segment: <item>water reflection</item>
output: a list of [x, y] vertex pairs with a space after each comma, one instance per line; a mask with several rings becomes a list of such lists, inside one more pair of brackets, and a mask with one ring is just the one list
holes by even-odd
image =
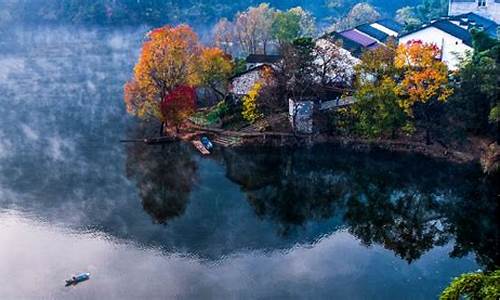
[[[283, 229], [281, 233], [285, 235], [292, 229], [311, 221], [336, 217], [343, 220], [344, 226], [366, 246], [380, 244], [411, 264], [432, 248], [443, 245], [456, 238], [455, 249], [449, 254], [454, 257], [462, 257], [473, 251], [483, 266], [492, 268], [499, 263], [498, 251], [499, 225], [495, 214], [498, 210], [497, 195], [493, 189], [498, 186], [498, 182], [480, 180], [481, 176], [476, 168], [455, 166], [418, 157], [383, 153], [373, 153], [369, 156], [362, 156], [329, 146], [319, 146], [312, 150], [280, 151], [264, 151], [257, 149], [233, 151], [224, 151], [222, 156], [227, 169], [227, 177], [241, 186], [257, 215], [274, 220]], [[471, 178], [476, 178], [477, 182], [471, 185]]]
[[158, 223], [165, 224], [170, 220], [184, 214], [189, 198], [197, 177], [196, 173], [197, 165], [193, 158], [192, 152], [187, 147], [187, 145], [179, 143], [173, 143], [160, 146], [151, 146], [140, 143], [135, 144], [127, 147], [127, 163], [126, 167], [127, 177], [136, 183], [137, 188], [144, 210]]
[[0, 217], [0, 246], [0, 269], [9, 270], [7, 279], [1, 276], [0, 299], [47, 298], [66, 298], [74, 296], [58, 289], [66, 276], [89, 269], [95, 277], [75, 294], [76, 298], [205, 298], [209, 295], [215, 298], [377, 298], [433, 298], [452, 276], [479, 268], [467, 254], [474, 254], [481, 267], [498, 265], [498, 189], [500, 182], [484, 182], [476, 166], [460, 167], [419, 157], [381, 153], [356, 153], [327, 146], [310, 149], [228, 149], [202, 158], [186, 144], [173, 144], [158, 148], [139, 144], [122, 145], [117, 140], [145, 135], [125, 113], [122, 100], [123, 83], [130, 75], [145, 28], [128, 29], [16, 28], [0, 42]]
[[[363, 155], [326, 145], [308, 149], [285, 150], [249, 148], [243, 149], [228, 149], [217, 152], [209, 159], [223, 166], [228, 179], [239, 186], [252, 210], [261, 222], [271, 221], [270, 226], [276, 228], [276, 238], [292, 242], [313, 242], [325, 234], [344, 228], [366, 246], [381, 245], [409, 263], [416, 261], [433, 248], [443, 246], [452, 242], [455, 248], [448, 254], [452, 257], [463, 257], [473, 252], [481, 266], [491, 269], [499, 264], [498, 239], [498, 221], [495, 214], [498, 210], [494, 187], [496, 182], [480, 180], [481, 174], [475, 166], [456, 166], [415, 156], [397, 155], [380, 152]], [[155, 222], [163, 224], [180, 217], [186, 212], [195, 185], [199, 179], [198, 168], [193, 151], [185, 145], [176, 143], [158, 147], [135, 144], [127, 148], [127, 173], [129, 178], [135, 181], [144, 208]], [[313, 223], [319, 230], [308, 231]], [[228, 184], [222, 184], [220, 188], [227, 188]], [[211, 209], [227, 209], [219, 206]], [[234, 249], [238, 249], [238, 243], [234, 243]], [[224, 228], [229, 233], [232, 228]], [[306, 231], [308, 238], [302, 236]]]

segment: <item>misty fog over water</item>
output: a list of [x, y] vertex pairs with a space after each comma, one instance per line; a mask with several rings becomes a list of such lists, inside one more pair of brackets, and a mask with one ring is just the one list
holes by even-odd
[[[146, 146], [141, 144], [122, 144], [118, 140], [151, 134], [144, 125], [127, 115], [123, 103], [123, 85], [130, 76], [147, 27], [113, 29], [46, 26], [13, 28], [2, 39], [0, 46], [0, 299], [70, 298], [74, 299], [259, 298], [434, 299], [452, 277], [499, 261], [494, 239], [497, 217], [476, 202], [476, 197], [485, 196], [479, 169], [474, 166], [456, 166], [420, 157], [379, 153], [355, 153], [328, 145], [296, 150], [248, 149], [221, 150], [207, 158], [200, 157], [189, 145]], [[64, 288], [64, 280], [76, 272], [92, 272], [91, 280], [73, 288]]]

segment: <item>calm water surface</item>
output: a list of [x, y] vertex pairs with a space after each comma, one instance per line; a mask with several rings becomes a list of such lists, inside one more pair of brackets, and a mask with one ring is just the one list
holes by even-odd
[[[273, 299], [277, 298], [338, 299], [434, 299], [450, 280], [461, 273], [499, 265], [497, 206], [493, 184], [482, 179], [476, 166], [456, 166], [415, 156], [380, 153], [355, 153], [330, 146], [291, 150], [251, 149], [221, 150], [207, 158], [200, 157], [189, 145], [177, 144], [160, 147], [118, 143], [119, 139], [152, 134], [126, 114], [122, 101], [122, 86], [131, 73], [145, 28], [107, 30], [105, 29], [59, 28], [19, 28], [3, 34], [0, 44], [0, 299], [144, 299], [199, 298]], [[91, 281], [66, 289], [63, 280], [75, 272], [92, 272]]]

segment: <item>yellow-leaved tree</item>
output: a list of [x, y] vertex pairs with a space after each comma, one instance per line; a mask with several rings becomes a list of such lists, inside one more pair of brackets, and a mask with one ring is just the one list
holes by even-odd
[[248, 93], [248, 94], [243, 97], [243, 104], [242, 115], [245, 120], [251, 123], [253, 123], [262, 117], [262, 112], [261, 114], [258, 108], [257, 101], [260, 92], [263, 86], [262, 82], [256, 82], [251, 88]]
[[222, 50], [218, 48], [212, 48], [208, 47], [203, 49], [201, 53], [198, 67], [200, 84], [211, 89], [222, 99], [226, 97], [226, 88], [229, 77], [233, 74], [234, 64], [232, 61], [231, 57]]
[[453, 91], [449, 86], [448, 81], [448, 70], [446, 64], [439, 59], [440, 54], [440, 50], [435, 44], [428, 44], [418, 40], [413, 40], [398, 46], [395, 61], [395, 65], [402, 75], [402, 79], [396, 87], [396, 92], [400, 97], [399, 104], [408, 116], [425, 128], [426, 134], [426, 143], [431, 144], [431, 136], [432, 126], [440, 121], [442, 105], [452, 95]]

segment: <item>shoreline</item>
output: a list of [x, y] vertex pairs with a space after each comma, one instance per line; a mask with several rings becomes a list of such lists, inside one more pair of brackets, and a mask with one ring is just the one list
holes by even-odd
[[[493, 141], [484, 137], [470, 136], [461, 141], [453, 141], [447, 145], [436, 139], [429, 146], [418, 136], [407, 137], [401, 136], [395, 139], [378, 138], [373, 139], [356, 136], [345, 136], [320, 133], [308, 135], [285, 132], [262, 131], [246, 132], [226, 130], [218, 128], [205, 127], [189, 124], [176, 133], [167, 129], [165, 133], [181, 140], [190, 142], [204, 135], [208, 136], [219, 147], [227, 148], [245, 146], [295, 147], [302, 146], [310, 147], [321, 144], [330, 144], [360, 152], [369, 152], [373, 150], [382, 150], [397, 153], [419, 154], [431, 158], [443, 160], [453, 163], [462, 164], [479, 164], [485, 174], [499, 173], [500, 168], [500, 146]], [[220, 140], [231, 140], [237, 142], [221, 143]]]
[[[336, 136], [324, 134], [308, 135], [295, 135], [288, 133], [263, 132], [255, 133], [245, 133], [241, 132], [236, 136], [242, 140], [238, 143], [233, 145], [222, 145], [215, 142], [219, 147], [230, 148], [230, 147], [251, 146], [291, 147], [302, 146], [313, 146], [319, 144], [333, 144], [358, 151], [385, 150], [385, 151], [405, 153], [418, 154], [434, 158], [447, 160], [456, 163], [480, 163], [484, 146], [472, 151], [462, 151], [449, 147], [445, 147], [436, 142], [430, 145], [426, 145], [425, 143], [401, 139], [371, 139], [356, 137]], [[183, 133], [177, 136], [180, 140], [187, 141], [191, 141], [195, 138], [202, 135], [207, 135], [214, 141], [223, 136], [228, 136], [226, 131], [220, 129], [208, 128], [196, 128], [195, 132], [191, 131]]]
[[303, 144], [309, 146], [313, 146], [319, 144], [333, 144], [345, 148], [360, 152], [369, 152], [373, 150], [382, 150], [390, 152], [418, 154], [438, 159], [443, 159], [451, 162], [463, 164], [472, 163], [479, 163], [481, 157], [467, 152], [463, 152], [443, 147], [437, 144], [427, 145], [423, 143], [396, 140], [378, 139], [373, 140], [364, 138], [354, 137], [348, 137], [324, 135], [311, 136], [309, 140], [283, 144], [270, 141], [251, 141], [242, 145], [264, 145], [276, 147], [291, 146], [299, 146]]

